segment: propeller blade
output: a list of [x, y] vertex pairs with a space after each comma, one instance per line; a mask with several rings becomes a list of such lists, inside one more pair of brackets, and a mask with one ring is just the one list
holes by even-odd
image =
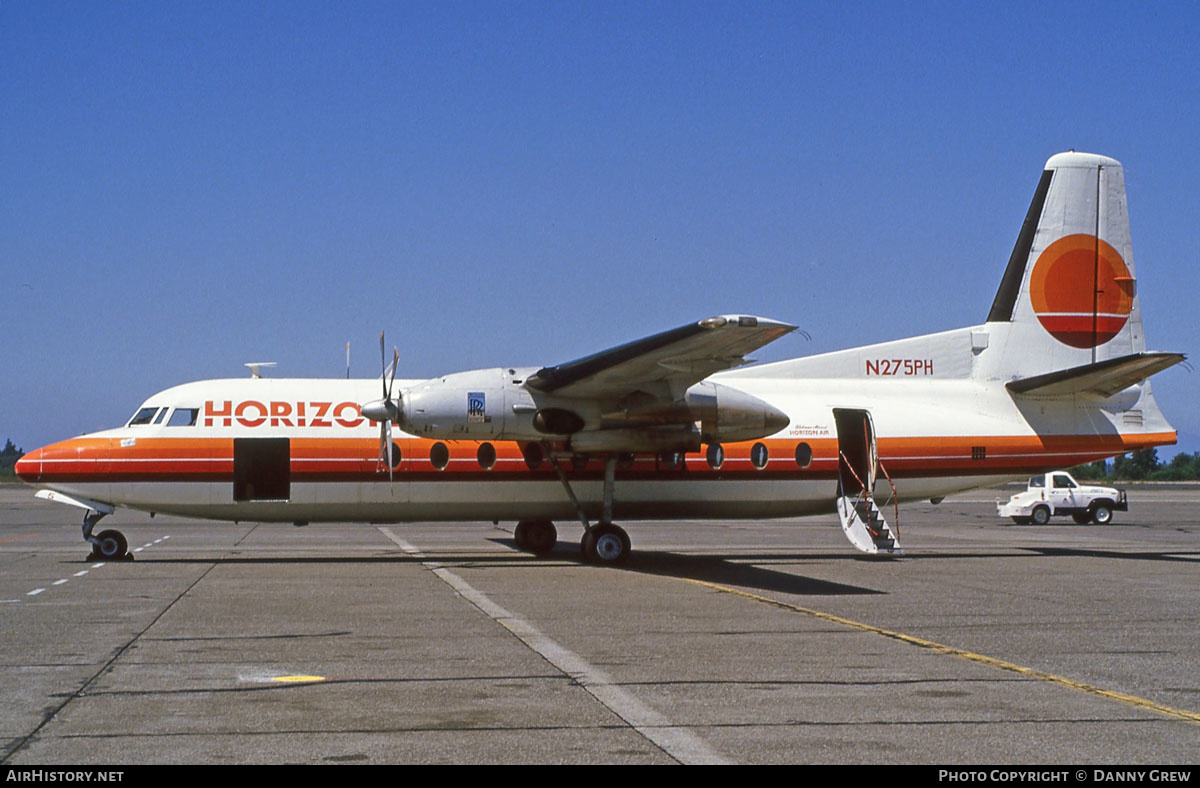
[[393, 476], [393, 447], [391, 435], [391, 421], [389, 420], [384, 423], [386, 431], [386, 438], [387, 458], [389, 478], [389, 482], [394, 481]]
[[385, 353], [384, 332], [381, 330], [380, 338], [381, 360], [381, 384], [383, 388], [383, 397], [385, 401], [390, 398], [387, 386], [382, 377], [386, 376], [386, 364]]
[[398, 349], [394, 347], [394, 355], [392, 365], [391, 376], [388, 383], [385, 398], [390, 401], [390, 396], [392, 388], [392, 384], [394, 381], [396, 370], [398, 366]]

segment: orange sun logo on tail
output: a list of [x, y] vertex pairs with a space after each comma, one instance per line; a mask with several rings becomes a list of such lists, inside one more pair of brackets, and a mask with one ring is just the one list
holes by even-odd
[[1043, 327], [1059, 341], [1073, 347], [1086, 349], [1099, 346], [1115, 337], [1125, 325], [1132, 309], [1133, 297], [1133, 279], [1119, 252], [1111, 245], [1090, 235], [1076, 234], [1061, 238], [1050, 245], [1039, 257], [1034, 266], [1030, 279], [1031, 305]]

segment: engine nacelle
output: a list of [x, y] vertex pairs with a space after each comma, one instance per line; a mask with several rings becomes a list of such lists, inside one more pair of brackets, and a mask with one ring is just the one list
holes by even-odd
[[400, 392], [401, 406], [398, 422], [405, 431], [415, 435], [446, 439], [497, 439], [504, 434], [506, 423], [514, 414], [510, 403], [506, 403], [506, 389], [512, 388], [514, 380], [521, 380], [516, 370], [496, 368], [457, 373], [430, 380]]
[[[790, 422], [786, 414], [762, 400], [722, 384], [703, 382], [688, 388], [682, 401], [666, 402], [648, 397], [645, 403], [618, 411], [616, 402], [606, 410], [603, 403], [581, 398], [553, 398], [526, 389], [521, 383], [536, 368], [516, 369], [495, 368], [457, 373], [425, 381], [401, 392], [398, 422], [406, 432], [423, 437], [451, 440], [457, 439], [534, 441], [570, 438], [572, 449], [581, 452], [631, 451], [635, 452], [696, 451], [701, 441], [710, 443], [752, 440], [778, 432]], [[700, 431], [694, 430], [694, 422], [701, 422]]]
[[706, 443], [736, 442], [756, 439], [773, 434], [785, 428], [791, 420], [785, 413], [766, 402], [751, 395], [724, 385], [710, 382], [701, 382], [690, 387], [685, 394], [685, 401], [693, 416], [702, 423], [702, 437]]

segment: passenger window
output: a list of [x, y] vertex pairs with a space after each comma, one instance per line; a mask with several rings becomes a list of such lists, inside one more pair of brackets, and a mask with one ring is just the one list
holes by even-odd
[[437, 442], [430, 448], [430, 460], [432, 464], [436, 469], [441, 470], [445, 469], [449, 462], [450, 456], [448, 448], [445, 443]]
[[762, 469], [767, 465], [769, 457], [767, 448], [764, 443], [759, 442], [752, 447], [750, 455], [753, 465], [758, 469]]
[[813, 452], [809, 444], [803, 442], [797, 445], [795, 453], [795, 460], [798, 467], [803, 469], [807, 468], [811, 465], [813, 458]]
[[535, 470], [543, 463], [543, 451], [538, 443], [530, 442], [521, 447], [525, 463], [530, 470]]
[[717, 444], [709, 444], [706, 451], [706, 460], [709, 467], [715, 470], [719, 469], [724, 462], [725, 456], [723, 448], [718, 442]]
[[488, 442], [484, 442], [479, 445], [477, 452], [477, 461], [480, 466], [485, 469], [491, 469], [495, 464], [497, 457], [496, 450], [492, 444]]
[[130, 421], [127, 426], [136, 426], [148, 424], [152, 422], [159, 409], [155, 407], [148, 407], [140, 409]]
[[195, 426], [197, 420], [199, 408], [176, 408], [167, 423], [167, 426]]

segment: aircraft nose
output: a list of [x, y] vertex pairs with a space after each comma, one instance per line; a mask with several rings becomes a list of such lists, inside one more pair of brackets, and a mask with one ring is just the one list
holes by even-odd
[[43, 449], [38, 449], [22, 456], [15, 464], [14, 469], [17, 476], [23, 481], [29, 483], [34, 483], [38, 481], [41, 475], [42, 459]]

